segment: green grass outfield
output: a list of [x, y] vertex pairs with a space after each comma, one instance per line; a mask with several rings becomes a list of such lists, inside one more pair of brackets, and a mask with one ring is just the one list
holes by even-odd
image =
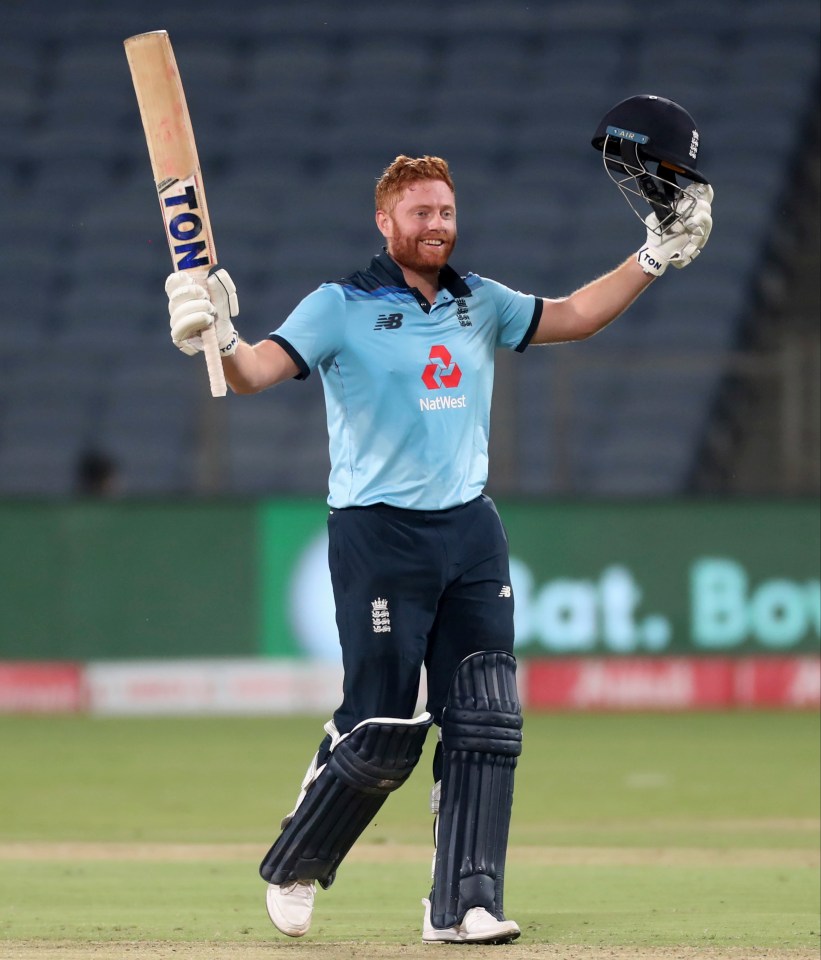
[[[278, 819], [292, 807], [301, 777], [322, 735], [322, 718], [132, 719], [1, 717], [0, 722], [0, 958], [99, 957], [249, 958], [278, 956], [371, 958], [431, 956], [420, 943], [421, 899], [429, 889], [431, 820], [427, 800], [433, 736], [415, 775], [386, 805], [342, 867], [333, 889], [319, 892], [313, 929], [302, 941], [289, 941], [275, 933], [265, 914], [257, 864], [276, 834]], [[504, 957], [606, 958], [653, 957], [819, 957], [819, 718], [817, 713], [728, 713], [724, 714], [529, 714], [525, 723], [525, 749], [518, 770], [505, 908], [523, 927], [522, 941], [504, 949]], [[468, 948], [475, 957], [494, 948]]]

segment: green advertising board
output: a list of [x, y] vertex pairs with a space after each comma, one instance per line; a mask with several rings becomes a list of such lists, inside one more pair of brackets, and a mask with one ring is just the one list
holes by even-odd
[[[818, 650], [821, 601], [819, 582], [819, 510], [817, 504], [724, 502], [711, 503], [498, 503], [510, 540], [518, 654], [543, 656], [798, 653]], [[325, 510], [314, 505], [269, 503], [261, 506], [264, 650], [272, 655], [305, 652], [315, 656], [336, 656], [332, 595], [326, 569], [324, 528]]]
[[179, 657], [256, 654], [259, 629], [255, 557], [256, 507], [229, 503], [120, 501], [59, 503], [11, 502], [0, 504], [0, 659], [55, 659], [82, 660], [94, 658]]
[[[120, 659], [137, 657], [268, 656], [339, 658], [327, 560], [326, 505], [318, 500], [61, 503], [0, 503], [0, 659]], [[512, 584], [516, 606], [517, 652], [522, 656], [697, 655], [813, 653], [819, 651], [821, 519], [817, 502], [498, 502], [510, 539]]]
[[330, 658], [338, 655], [330, 577], [327, 568], [327, 536], [326, 531], [327, 505], [313, 501], [268, 501], [260, 504], [258, 521], [259, 537], [259, 574], [262, 624], [261, 651], [268, 656], [297, 656], [308, 655]]

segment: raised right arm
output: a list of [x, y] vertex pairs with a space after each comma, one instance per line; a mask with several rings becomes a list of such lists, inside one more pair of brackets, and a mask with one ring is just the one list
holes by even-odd
[[238, 314], [238, 303], [234, 283], [223, 268], [213, 268], [204, 286], [179, 273], [171, 274], [166, 281], [172, 341], [184, 354], [194, 355], [202, 350], [201, 330], [211, 325], [215, 325], [226, 381], [235, 394], [254, 394], [299, 374], [298, 366], [285, 349], [272, 340], [264, 340], [252, 346], [239, 338], [232, 321]]

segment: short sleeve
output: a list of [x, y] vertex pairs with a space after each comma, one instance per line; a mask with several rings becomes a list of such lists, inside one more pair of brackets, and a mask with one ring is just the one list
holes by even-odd
[[278, 329], [272, 332], [269, 337], [283, 346], [297, 364], [304, 379], [312, 369], [334, 357], [340, 351], [344, 338], [345, 314], [345, 295], [337, 284], [324, 284], [302, 300]]
[[515, 291], [496, 281], [483, 278], [483, 282], [493, 299], [498, 319], [497, 346], [521, 352], [526, 348], [534, 333], [541, 315], [542, 300], [534, 296]]

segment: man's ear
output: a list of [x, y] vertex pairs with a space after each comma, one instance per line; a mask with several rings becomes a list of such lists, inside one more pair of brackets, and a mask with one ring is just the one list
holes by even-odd
[[377, 226], [380, 232], [386, 240], [391, 238], [392, 233], [391, 220], [387, 213], [381, 209], [376, 211], [375, 218]]

